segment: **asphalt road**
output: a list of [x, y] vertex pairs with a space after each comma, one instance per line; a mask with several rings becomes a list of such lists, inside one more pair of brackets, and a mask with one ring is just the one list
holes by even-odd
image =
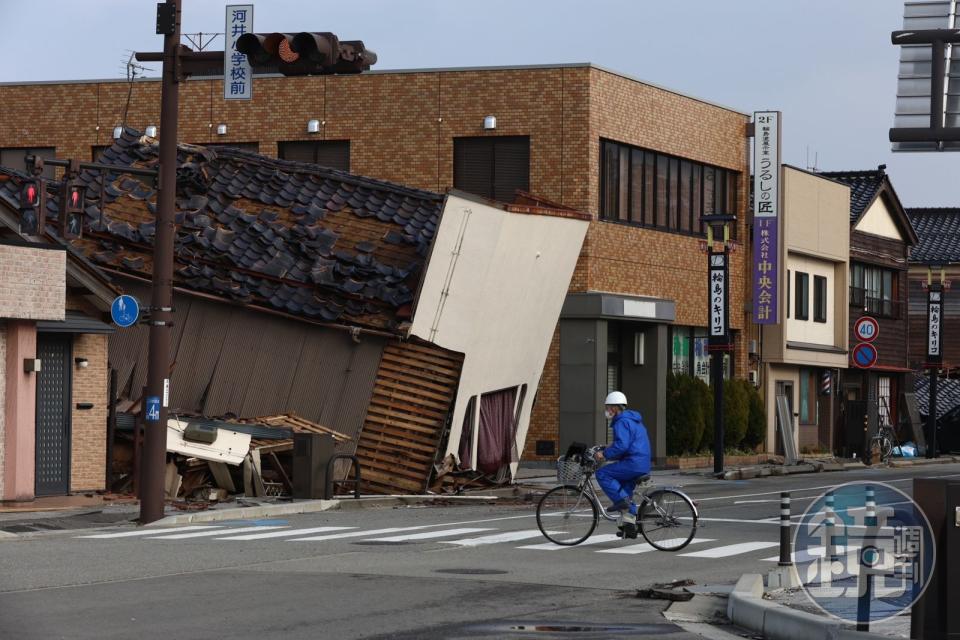
[[532, 505], [521, 501], [483, 506], [445, 505], [328, 512], [269, 520], [222, 522], [162, 529], [124, 526], [53, 533], [0, 541], [0, 638], [436, 638], [652, 637], [695, 638], [662, 617], [663, 601], [636, 599], [635, 588], [676, 579], [689, 579], [701, 586], [731, 585], [743, 572], [767, 572], [777, 555], [779, 491], [791, 490], [797, 514], [829, 485], [863, 479], [890, 483], [910, 494], [912, 477], [960, 476], [960, 464], [776, 477], [731, 482], [675, 475], [699, 504], [702, 521], [694, 542], [678, 553], [657, 552], [639, 540], [615, 540], [613, 524], [603, 522], [588, 542], [573, 548], [550, 546], [537, 530]]

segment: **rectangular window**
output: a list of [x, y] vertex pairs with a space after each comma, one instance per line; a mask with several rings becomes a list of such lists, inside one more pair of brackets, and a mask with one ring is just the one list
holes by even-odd
[[826, 277], [814, 275], [814, 322], [827, 323], [827, 281]]
[[630, 150], [626, 147], [620, 147], [619, 152], [619, 160], [618, 219], [621, 221], [629, 221], [630, 192]]
[[897, 311], [897, 307], [894, 299], [896, 282], [895, 271], [890, 269], [857, 263], [851, 263], [850, 305], [862, 309], [868, 313], [881, 316], [894, 317]]
[[655, 211], [655, 163], [656, 155], [651, 152], [644, 152], [644, 188], [643, 211], [643, 224], [647, 226], [653, 226], [656, 224]]
[[[615, 144], [606, 141], [602, 145], [602, 154], [604, 170], [601, 176], [602, 184], [601, 219], [616, 219], [617, 203], [619, 188], [618, 182], [620, 173], [619, 164], [619, 153]], [[492, 153], [490, 159], [475, 157], [477, 167], [470, 167], [476, 181], [484, 184], [492, 181], [492, 175], [481, 175], [480, 169], [487, 170], [492, 174]], [[473, 190], [463, 187], [467, 191]]]
[[[529, 136], [497, 136], [493, 137], [476, 137], [454, 138], [454, 187], [486, 198], [509, 203], [514, 201], [518, 190], [529, 191]], [[604, 189], [612, 191], [614, 199], [619, 195], [619, 179], [620, 175], [619, 154], [617, 161], [608, 176], [614, 179], [606, 179]], [[618, 205], [615, 201], [610, 208], [605, 210], [605, 215], [615, 218], [618, 214]]]
[[669, 180], [669, 159], [667, 156], [657, 155], [656, 182], [656, 226], [666, 228], [668, 224]]
[[818, 382], [816, 372], [801, 368], [799, 378], [799, 420], [800, 424], [817, 424], [818, 420], [817, 395]]
[[350, 140], [325, 140], [323, 141], [291, 141], [278, 143], [278, 157], [282, 159], [319, 165], [334, 169], [345, 171], [350, 171]]
[[643, 151], [638, 149], [634, 149], [631, 154], [631, 160], [630, 165], [631, 169], [630, 196], [630, 222], [643, 224], [642, 210], [644, 200], [643, 195], [644, 179], [643, 170], [644, 168]]
[[798, 320], [809, 320], [809, 274], [801, 272], [796, 272], [795, 277], [795, 318]]
[[679, 205], [679, 224], [681, 230], [687, 232], [691, 231], [691, 187], [692, 163], [683, 159], [680, 164]]
[[786, 302], [786, 317], [789, 319], [791, 316], [791, 271], [787, 269], [787, 277], [786, 279], [787, 283]]
[[[704, 234], [706, 229], [701, 220], [701, 216], [716, 213], [736, 213], [739, 173], [672, 156], [606, 140], [600, 140], [600, 191], [599, 206], [601, 219], [627, 222], [674, 232]], [[730, 234], [736, 238], [735, 224]]]
[[668, 208], [669, 214], [668, 227], [673, 230], [680, 229], [679, 218], [679, 185], [680, 181], [679, 160], [676, 158], [670, 158], [669, 167], [669, 185]]

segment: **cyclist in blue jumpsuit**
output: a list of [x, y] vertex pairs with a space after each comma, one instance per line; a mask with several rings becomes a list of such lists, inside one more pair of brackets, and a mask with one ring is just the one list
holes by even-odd
[[651, 455], [649, 439], [641, 415], [637, 412], [626, 408], [627, 401], [625, 395], [617, 390], [608, 395], [605, 401], [605, 416], [612, 421], [613, 442], [595, 455], [598, 461], [612, 461], [597, 470], [595, 476], [600, 486], [613, 503], [611, 510], [624, 512], [622, 526], [625, 537], [635, 538], [637, 534], [636, 521], [637, 507], [631, 499], [638, 479], [649, 474], [651, 465]]

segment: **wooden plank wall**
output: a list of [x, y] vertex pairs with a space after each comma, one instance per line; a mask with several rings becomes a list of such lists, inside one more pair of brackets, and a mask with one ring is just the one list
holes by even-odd
[[392, 343], [385, 346], [364, 425], [359, 437], [356, 453], [361, 467], [362, 491], [366, 493], [395, 494], [421, 493], [425, 491], [441, 441], [447, 416], [452, 409], [464, 356], [429, 344]]

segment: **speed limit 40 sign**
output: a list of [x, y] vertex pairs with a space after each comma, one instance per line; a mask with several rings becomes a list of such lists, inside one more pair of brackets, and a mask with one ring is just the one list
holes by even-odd
[[879, 333], [879, 326], [877, 321], [873, 317], [865, 316], [858, 319], [854, 326], [854, 331], [856, 336], [860, 341], [867, 342], [871, 342], [876, 339]]

